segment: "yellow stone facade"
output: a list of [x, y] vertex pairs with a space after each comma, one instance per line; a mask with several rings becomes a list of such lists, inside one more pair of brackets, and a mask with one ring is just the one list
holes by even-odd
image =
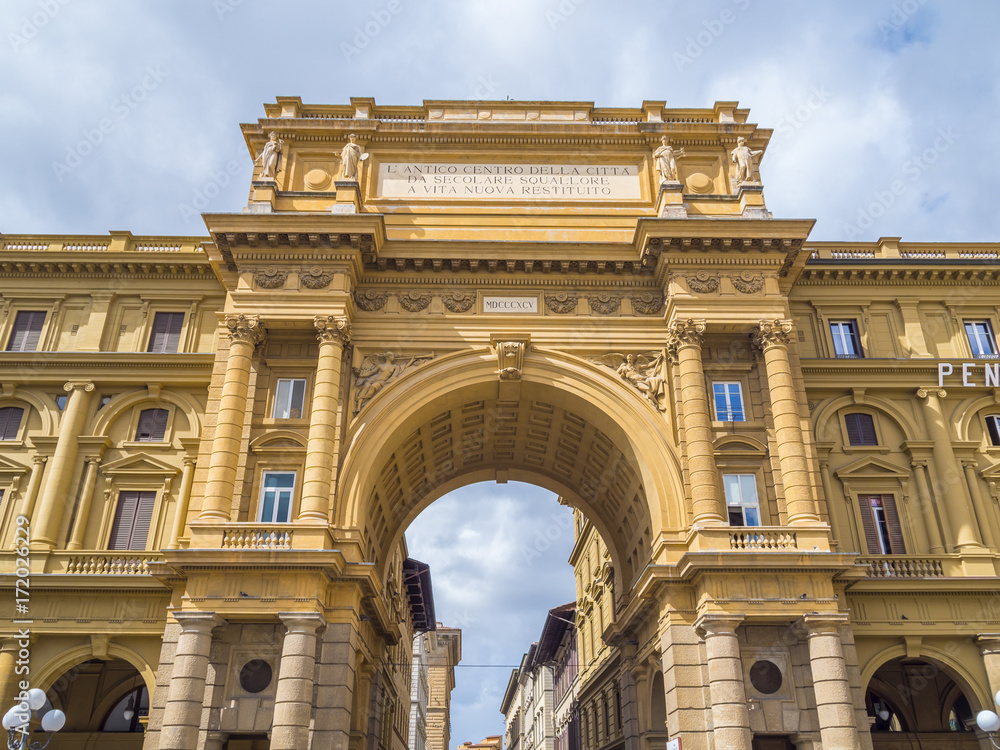
[[[1000, 629], [996, 621], [999, 439], [996, 355], [998, 244], [812, 243], [810, 220], [772, 218], [757, 168], [771, 134], [732, 101], [685, 111], [650, 101], [635, 109], [602, 109], [585, 102], [429, 102], [413, 107], [384, 107], [367, 98], [325, 107], [281, 97], [243, 131], [256, 166], [246, 208], [205, 216], [207, 237], [3, 236], [0, 376], [3, 591], [28, 609], [0, 621], [0, 692], [6, 705], [16, 695], [21, 654], [30, 652], [30, 681], [71, 714], [57, 747], [77, 747], [132, 690], [149, 700], [146, 734], [99, 739], [146, 750], [406, 747], [411, 623], [405, 593], [403, 531], [424, 507], [459, 486], [479, 481], [525, 481], [550, 489], [583, 514], [598, 548], [580, 584], [590, 635], [580, 637], [582, 658], [594, 663], [594, 699], [620, 698], [620, 713], [584, 747], [650, 748], [680, 738], [683, 748], [904, 748], [933, 734], [934, 747], [987, 747], [988, 740], [960, 730], [1000, 687]], [[262, 668], [265, 661], [271, 680], [256, 694], [246, 688]], [[30, 597], [16, 594], [17, 573], [30, 576]]]

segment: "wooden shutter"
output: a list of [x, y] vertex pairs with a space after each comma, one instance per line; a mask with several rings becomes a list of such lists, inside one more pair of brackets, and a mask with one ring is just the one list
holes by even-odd
[[845, 421], [848, 435], [849, 445], [854, 446], [877, 445], [877, 439], [874, 424], [874, 420], [871, 415], [863, 413], [852, 413], [845, 416]]
[[13, 331], [7, 347], [8, 351], [28, 352], [37, 350], [46, 314], [44, 311], [19, 311], [15, 319]]
[[0, 440], [15, 440], [23, 417], [23, 409], [16, 407], [7, 407], [0, 410]]
[[180, 336], [183, 325], [184, 313], [170, 313], [160, 312], [155, 314], [147, 352], [172, 353], [179, 349]]
[[859, 495], [858, 500], [860, 508], [863, 528], [868, 554], [874, 555], [878, 555], [882, 554], [874, 519], [872, 513], [869, 495]]
[[138, 550], [145, 549], [155, 501], [155, 492], [144, 492], [124, 491], [119, 493], [119, 498], [108, 546], [109, 550]]
[[169, 411], [165, 409], [147, 409], [140, 413], [138, 425], [135, 437], [135, 441], [158, 442], [162, 442], [165, 436], [167, 421], [169, 415]]
[[901, 555], [906, 554], [905, 546], [902, 532], [901, 525], [893, 495], [882, 495], [882, 502], [888, 526], [890, 538], [890, 543], [892, 548], [891, 552], [895, 555]]

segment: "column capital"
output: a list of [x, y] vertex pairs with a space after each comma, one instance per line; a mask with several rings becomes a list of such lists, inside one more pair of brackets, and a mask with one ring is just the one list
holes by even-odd
[[326, 316], [316, 316], [314, 319], [314, 326], [317, 332], [317, 338], [321, 343], [330, 342], [340, 343], [343, 346], [349, 343], [351, 336], [351, 327], [347, 317], [338, 317], [331, 315]]
[[704, 638], [719, 635], [735, 635], [735, 630], [745, 621], [746, 616], [742, 614], [716, 613], [702, 614], [694, 623], [695, 630]]
[[37, 465], [42, 465], [46, 463], [49, 457], [44, 455], [35, 455], [32, 459], [33, 463]]
[[327, 622], [324, 616], [319, 613], [313, 612], [278, 612], [279, 618], [286, 627], [286, 635], [292, 633], [298, 633], [310, 635], [314, 635], [318, 630], [326, 626]]
[[94, 383], [89, 381], [68, 381], [63, 386], [63, 390], [69, 392], [81, 390], [87, 392], [92, 392], [95, 388]]
[[931, 396], [935, 396], [939, 398], [945, 398], [947, 395], [947, 391], [942, 388], [921, 388], [916, 391], [917, 398], [927, 399]]
[[990, 654], [1000, 654], [1000, 633], [987, 633], [978, 635], [975, 639], [983, 655]]
[[229, 330], [229, 334], [231, 342], [240, 341], [256, 346], [263, 342], [266, 335], [266, 326], [258, 315], [230, 314], [225, 317], [225, 325]]
[[849, 615], [846, 613], [813, 613], [802, 616], [801, 621], [807, 631], [809, 636], [827, 634], [839, 633], [839, 629], [849, 623]]
[[676, 320], [668, 325], [667, 336], [667, 352], [672, 361], [677, 361], [677, 354], [681, 349], [689, 347], [701, 348], [704, 340], [704, 333], [707, 327], [706, 321], [701, 320], [689, 319], [685, 320]]
[[774, 319], [772, 320], [760, 320], [756, 327], [751, 330], [750, 337], [752, 346], [762, 352], [774, 347], [787, 347], [793, 327], [792, 321], [788, 319]]
[[213, 629], [226, 623], [226, 620], [214, 612], [202, 611], [193, 611], [185, 612], [174, 612], [170, 615], [180, 624], [183, 633], [210, 633]]

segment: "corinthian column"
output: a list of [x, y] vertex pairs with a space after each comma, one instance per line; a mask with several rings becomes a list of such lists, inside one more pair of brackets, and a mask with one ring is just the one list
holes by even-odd
[[847, 623], [847, 614], [814, 615], [804, 615], [803, 621], [808, 632], [808, 647], [822, 746], [839, 750], [860, 750], [859, 732], [855, 722], [855, 711], [840, 634], [840, 626]]
[[279, 613], [279, 616], [286, 627], [276, 688], [270, 750], [302, 750], [309, 747], [310, 722], [312, 711], [317, 631], [327, 623], [321, 614], [313, 612]]
[[68, 382], [63, 387], [69, 394], [59, 427], [59, 436], [50, 464], [41, 498], [32, 520], [32, 536], [30, 545], [32, 549], [52, 550], [62, 525], [64, 510], [67, 506], [66, 498], [75, 470], [78, 451], [78, 441], [84, 426], [94, 384], [90, 382]]
[[196, 747], [201, 722], [212, 636], [210, 631], [226, 622], [213, 612], [175, 612], [173, 617], [181, 627], [173, 663], [159, 739], [159, 750], [191, 750]]
[[233, 498], [243, 426], [245, 419], [252, 357], [256, 346], [265, 339], [265, 327], [257, 316], [240, 315], [227, 315], [225, 322], [231, 342], [218, 413], [207, 480], [207, 486], [200, 515], [201, 519], [209, 521], [228, 521]]
[[334, 471], [337, 442], [337, 419], [340, 403], [340, 381], [343, 349], [350, 339], [350, 327], [346, 318], [337, 318], [333, 316], [316, 316], [314, 323], [320, 344], [312, 402], [303, 483], [301, 507], [298, 519], [327, 522], [330, 496], [334, 489]]
[[701, 321], [688, 320], [672, 322], [667, 334], [667, 348], [670, 359], [678, 365], [684, 433], [691, 486], [693, 521], [694, 526], [723, 525], [727, 523], [724, 505], [721, 497], [715, 459], [709, 405], [702, 360], [703, 334], [707, 325]]
[[958, 550], [982, 547], [961, 471], [961, 466], [955, 455], [950, 431], [947, 425], [941, 401], [947, 394], [944, 389], [922, 389], [917, 390], [917, 396], [925, 401], [923, 410], [929, 436], [933, 442], [933, 459], [941, 491], [935, 493], [935, 500], [941, 507], [946, 508], [956, 531], [954, 540], [944, 540], [946, 544], [953, 541]]
[[716, 748], [724, 748], [728, 750], [751, 750], [752, 744], [749, 713], [745, 688], [739, 642], [735, 631], [744, 619], [741, 615], [723, 615], [702, 615], [695, 624], [696, 629], [703, 631], [706, 648], [709, 687], [712, 705], [713, 736]]
[[752, 344], [763, 353], [775, 432], [776, 447], [784, 490], [784, 502], [789, 525], [813, 524], [819, 522], [813, 498], [795, 389], [788, 352], [789, 335], [792, 329], [791, 320], [761, 321], [751, 334]]

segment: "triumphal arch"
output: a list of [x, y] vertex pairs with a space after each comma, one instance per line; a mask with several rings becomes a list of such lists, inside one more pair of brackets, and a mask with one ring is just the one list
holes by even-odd
[[[404, 748], [410, 649], [421, 573], [406, 560], [403, 532], [420, 511], [452, 489], [477, 481], [526, 482], [550, 489], [585, 516], [608, 557], [591, 575], [608, 599], [577, 601], [577, 627], [609, 688], [600, 712], [581, 704], [582, 747], [644, 749], [677, 739], [685, 749], [910, 747], [897, 743], [932, 734], [951, 749], [980, 746], [969, 720], [1000, 686], [1000, 637], [995, 620], [998, 458], [996, 245], [918, 245], [891, 238], [848, 246], [808, 241], [812, 220], [775, 218], [766, 205], [759, 167], [771, 135], [733, 101], [705, 109], [599, 108], [588, 102], [429, 102], [394, 108], [360, 97], [345, 105], [307, 105], [290, 96], [265, 106], [265, 117], [242, 128], [255, 168], [245, 208], [204, 215], [207, 238], [3, 237], [4, 313], [0, 382], [8, 421], [0, 458], [5, 546], [13, 544], [18, 517], [31, 521], [33, 675], [53, 703], [70, 703], [74, 684], [112, 685], [109, 663], [132, 674], [148, 695], [145, 750]], [[17, 625], [3, 625], [4, 700], [16, 691]]]

